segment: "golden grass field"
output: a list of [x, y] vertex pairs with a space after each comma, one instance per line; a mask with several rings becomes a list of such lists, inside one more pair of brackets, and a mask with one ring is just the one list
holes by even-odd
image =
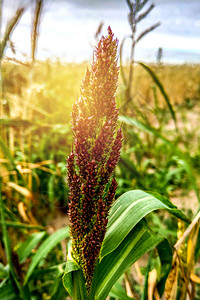
[[[15, 159], [30, 162], [44, 162], [52, 159], [55, 165], [61, 160], [68, 155], [71, 145], [70, 115], [73, 103], [79, 98], [81, 81], [84, 76], [86, 69], [91, 64], [87, 62], [80, 64], [62, 64], [58, 59], [55, 63], [48, 60], [44, 62], [37, 62], [32, 68], [27, 64], [22, 65], [5, 61], [3, 65], [3, 113], [0, 121], [3, 127], [1, 135], [2, 140], [9, 149]], [[199, 113], [200, 107], [199, 103], [200, 99], [200, 69], [199, 65], [161, 65], [150, 65], [159, 79], [168, 95], [173, 108], [176, 112], [180, 136], [179, 140], [183, 148], [194, 153], [199, 150]], [[138, 118], [142, 121], [160, 130], [169, 131], [167, 134], [174, 136], [174, 125], [165, 101], [161, 93], [150, 76], [141, 66], [136, 64], [134, 68], [134, 75], [132, 89], [133, 99], [128, 105], [127, 114]], [[120, 113], [124, 103], [124, 92], [125, 88], [120, 75], [118, 88], [116, 97]], [[128, 71], [128, 67], [125, 67], [125, 76]], [[2, 159], [6, 156], [2, 154]], [[149, 137], [145, 135], [145, 139]]]
[[[69, 122], [69, 117], [72, 105], [79, 96], [81, 81], [85, 73], [86, 67], [90, 65], [89, 63], [75, 64], [62, 64], [58, 61], [54, 63], [47, 61], [36, 63], [33, 70], [29, 67], [5, 62], [3, 66], [3, 83], [4, 95], [8, 97], [8, 101], [5, 105], [4, 117], [9, 117], [22, 118], [26, 117], [24, 110], [32, 110], [33, 115], [39, 120], [43, 120], [42, 111], [50, 122], [65, 123]], [[189, 101], [195, 101], [199, 99], [200, 87], [200, 69], [199, 65], [152, 65], [152, 67], [162, 83], [173, 105], [185, 104]], [[144, 104], [154, 103], [153, 89], [154, 83], [148, 74], [137, 64], [134, 69], [133, 94], [135, 104], [139, 103]], [[117, 97], [119, 98], [120, 94], [123, 90], [123, 84], [120, 77]], [[164, 104], [158, 90], [158, 100], [161, 106]], [[29, 96], [31, 100], [27, 100]]]
[[[66, 158], [72, 148], [72, 134], [70, 126], [70, 116], [73, 104], [79, 98], [81, 81], [90, 63], [85, 62], [81, 64], [63, 64], [58, 61], [35, 62], [34, 66], [17, 64], [5, 61], [2, 68], [3, 80], [3, 108], [0, 119], [0, 147], [0, 175], [2, 179], [2, 194], [6, 204], [9, 233], [14, 250], [24, 237], [21, 231], [16, 231], [14, 221], [20, 226], [25, 226], [26, 230], [42, 230], [46, 227], [47, 232], [52, 233], [68, 224], [67, 212], [68, 194], [68, 188], [65, 181], [66, 175]], [[199, 171], [200, 165], [200, 132], [199, 128], [200, 114], [200, 65], [151, 65], [150, 67], [158, 77], [169, 97], [171, 105], [176, 113], [178, 131], [176, 131], [172, 117], [162, 94], [148, 73], [139, 65], [135, 65], [132, 89], [132, 100], [127, 104], [127, 109], [123, 110], [125, 99], [125, 87], [120, 75], [116, 98], [119, 109], [119, 113], [134, 118], [139, 122], [139, 128], [127, 127], [123, 125], [125, 141], [122, 158], [116, 171], [116, 175], [118, 182], [118, 196], [125, 191], [138, 188], [155, 191], [166, 196], [176, 205], [190, 215], [198, 210], [199, 205], [197, 196], [200, 185]], [[176, 223], [166, 215], [159, 225], [168, 228], [164, 223], [168, 224], [176, 230]], [[4, 264], [6, 264], [6, 257], [2, 242], [0, 244], [0, 253]], [[146, 263], [146, 257], [138, 263]], [[126, 76], [128, 72], [128, 67], [124, 67]], [[154, 135], [155, 130], [161, 136]], [[62, 247], [65, 254], [65, 242]], [[170, 145], [163, 141], [164, 137]], [[62, 261], [59, 256], [58, 262]]]

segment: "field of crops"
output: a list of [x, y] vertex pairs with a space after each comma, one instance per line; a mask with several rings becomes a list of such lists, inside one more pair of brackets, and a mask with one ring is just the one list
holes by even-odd
[[[135, 36], [137, 24], [149, 15], [155, 4], [146, 7], [148, 0], [127, 1], [129, 12], [128, 19], [131, 35], [125, 36], [119, 44], [109, 25], [106, 36], [101, 36], [102, 22], [95, 35], [96, 45], [92, 62], [64, 63], [59, 59], [37, 60], [36, 52], [44, 0], [36, 0], [34, 8], [31, 33], [31, 57], [23, 61], [6, 55], [7, 47], [16, 55], [15, 47], [10, 36], [27, 7], [20, 2], [14, 15], [8, 22], [0, 44], [0, 300], [71, 300], [162, 300], [200, 300], [200, 127], [200, 64], [183, 64], [171, 65], [162, 63], [162, 48], [158, 50], [157, 62], [150, 64], [135, 60], [134, 53], [137, 43], [150, 32], [160, 26], [159, 21]], [[126, 64], [122, 61], [124, 45], [127, 38], [131, 40], [130, 57]], [[0, 20], [3, 7], [0, 1]]]
[[[6, 226], [6, 235], [9, 240], [10, 257], [11, 261], [7, 261], [7, 252], [4, 233], [0, 244], [2, 284], [8, 275], [7, 263], [12, 263], [13, 272], [16, 272], [20, 282], [26, 280], [27, 274], [31, 274], [30, 289], [32, 294], [43, 299], [54, 299], [53, 295], [61, 294], [60, 299], [66, 295], [61, 281], [64, 266], [66, 241], [62, 238], [69, 238], [65, 227], [68, 223], [68, 188], [65, 181], [66, 175], [66, 159], [71, 150], [72, 140], [72, 133], [70, 127], [70, 116], [73, 104], [80, 94], [80, 85], [88, 63], [80, 64], [65, 64], [47, 62], [37, 62], [33, 70], [26, 66], [5, 62], [3, 66], [3, 114], [0, 120], [1, 126], [1, 179], [2, 199], [4, 207], [4, 219], [2, 215], [1, 224]], [[153, 191], [167, 197], [190, 217], [198, 211], [199, 187], [200, 179], [199, 175], [200, 163], [199, 113], [200, 107], [200, 66], [184, 65], [178, 66], [162, 65], [151, 66], [168, 95], [176, 117], [176, 126], [164, 97], [157, 84], [147, 72], [140, 66], [136, 64], [133, 85], [133, 98], [124, 112], [124, 86], [120, 77], [116, 100], [119, 108], [120, 121], [124, 134], [124, 144], [116, 171], [118, 187], [116, 196], [133, 189], [139, 189]], [[174, 218], [170, 218], [166, 213], [152, 213], [148, 215], [148, 220], [155, 231], [163, 233], [173, 245], [176, 240], [177, 222]], [[138, 281], [139, 274], [136, 267], [135, 278], [129, 279], [131, 273], [126, 275], [125, 279], [126, 285], [132, 280]], [[46, 243], [46, 248], [37, 260], [36, 254]], [[6, 285], [10, 294], [14, 293], [14, 288], [10, 283]], [[139, 281], [135, 285], [136, 292], [140, 295]], [[52, 245], [47, 242], [52, 237]], [[144, 275], [146, 266], [143, 265]]]

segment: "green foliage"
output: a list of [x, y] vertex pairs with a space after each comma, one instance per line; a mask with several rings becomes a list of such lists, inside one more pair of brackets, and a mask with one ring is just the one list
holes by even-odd
[[164, 100], [165, 100], [170, 111], [172, 117], [174, 121], [176, 128], [177, 126], [177, 124], [175, 112], [168, 96], [162, 84], [157, 76], [150, 67], [143, 63], [139, 62], [139, 63], [150, 75], [160, 90], [164, 98]]
[[[1, 283], [0, 296], [3, 300], [7, 293], [8, 299], [16, 299], [16, 295], [20, 293], [21, 299], [29, 299], [35, 292], [32, 285], [32, 281], [34, 281], [38, 278], [40, 278], [40, 274], [45, 280], [44, 274], [46, 273], [53, 272], [56, 280], [51, 288], [52, 297], [57, 293], [59, 288], [60, 298], [56, 299], [62, 299], [64, 291], [60, 285], [61, 279], [61, 275], [63, 275], [64, 270], [62, 265], [54, 266], [44, 269], [45, 270], [40, 269], [42, 262], [45, 262], [45, 259], [49, 253], [60, 241], [64, 239], [69, 237], [69, 228], [62, 228], [50, 236], [45, 239], [34, 255], [32, 255], [32, 261], [25, 276], [23, 286], [21, 283], [14, 269], [14, 267], [9, 261], [9, 267], [7, 266], [0, 265], [0, 278], [4, 279]], [[37, 248], [38, 244], [41, 240], [48, 233], [44, 232], [35, 233], [26, 240], [25, 242], [21, 244], [17, 251], [21, 265], [25, 261], [35, 248]], [[15, 280], [16, 286], [12, 284], [12, 278]], [[39, 291], [42, 286], [37, 288]], [[37, 267], [40, 262], [40, 268]], [[55, 276], [57, 272], [57, 278]], [[43, 285], [45, 286], [45, 281]]]
[[110, 296], [111, 297], [123, 300], [130, 300], [134, 298], [132, 298], [127, 296], [126, 292], [124, 290], [120, 284], [121, 283], [116, 282], [114, 286], [112, 288], [109, 294]]
[[[20, 297], [26, 299], [40, 299], [44, 297], [55, 299], [65, 299], [68, 294], [61, 285], [65, 266], [59, 240], [53, 247], [48, 242], [42, 252], [42, 246], [49, 237], [45, 226], [62, 208], [66, 218], [68, 188], [65, 182], [66, 171], [65, 160], [70, 150], [72, 138], [69, 121], [72, 104], [78, 98], [80, 82], [86, 65], [62, 65], [61, 63], [41, 62], [36, 65], [34, 72], [30, 109], [33, 114], [33, 119], [23, 119], [17, 112], [22, 111], [30, 85], [27, 78], [30, 72], [26, 67], [8, 64], [3, 66], [5, 106], [5, 117], [0, 119], [0, 126], [4, 128], [4, 134], [0, 138], [0, 147], [6, 162], [1, 162], [2, 185], [0, 233], [2, 237], [0, 246], [2, 253], [6, 253], [10, 261], [3, 257], [0, 266], [0, 299], [15, 299]], [[199, 66], [158, 66], [150, 65], [149, 69], [153, 74], [139, 66], [134, 68], [133, 94], [135, 103], [129, 102], [126, 115], [120, 117], [124, 131], [125, 138], [123, 151], [116, 172], [118, 187], [116, 198], [134, 189], [140, 189], [157, 192], [173, 201], [174, 197], [180, 197], [178, 203], [192, 220], [195, 209], [189, 211], [190, 204], [196, 201], [195, 196], [191, 198], [190, 193], [192, 189], [199, 200], [200, 147], [198, 126], [193, 121], [199, 109]], [[133, 262], [144, 252], [156, 247], [150, 265], [150, 269], [155, 268], [158, 274], [157, 283], [158, 292], [162, 294], [165, 288], [165, 282], [171, 266], [172, 250], [169, 245], [175, 245], [177, 237], [177, 218], [157, 210], [145, 215], [146, 222], [141, 221], [128, 232], [126, 237], [99, 262], [99, 272], [96, 268], [97, 285], [93, 284], [92, 295], [98, 291], [99, 297], [107, 294], [118, 299], [129, 299], [122, 285], [124, 270], [129, 270]], [[18, 210], [18, 202], [23, 202], [28, 217], [30, 211], [36, 219], [36, 223], [24, 221]], [[33, 198], [27, 198], [19, 192], [9, 187], [9, 183], [14, 183], [30, 192]], [[82, 290], [76, 290], [77, 293], [83, 293], [82, 298], [87, 299], [83, 291], [84, 282], [80, 271], [76, 270], [71, 282], [82, 280]], [[119, 106], [124, 100], [124, 87], [120, 81], [118, 94]], [[195, 262], [199, 262], [200, 253], [199, 249], [200, 239], [198, 234], [195, 255]], [[10, 147], [9, 140], [11, 127], [14, 131], [14, 148]], [[120, 238], [120, 231], [126, 224], [123, 219], [114, 240]], [[142, 291], [136, 278], [136, 289], [140, 298]], [[174, 131], [174, 115], [176, 119], [179, 131]], [[126, 221], [131, 223], [135, 209]], [[23, 132], [24, 144], [20, 142], [20, 132]], [[184, 205], [182, 195], [186, 195], [188, 199]], [[121, 258], [123, 262], [118, 268], [117, 261]], [[148, 269], [144, 266], [144, 273], [148, 276]], [[194, 269], [195, 274], [199, 275], [199, 269]], [[25, 278], [28, 278], [25, 287], [23, 283]], [[159, 243], [161, 236], [166, 238]], [[105, 268], [110, 264], [110, 271]], [[55, 230], [54, 238], [57, 239]], [[141, 98], [145, 101], [140, 103]], [[120, 275], [122, 280], [118, 281]], [[126, 75], [126, 65], [124, 71]]]
[[42, 259], [44, 259], [53, 248], [62, 240], [67, 237], [69, 237], [69, 229], [67, 228], [63, 228], [61, 229], [50, 236], [45, 240], [39, 248], [37, 252], [32, 259], [32, 261], [30, 265], [24, 280], [24, 285], [26, 285], [29, 279], [37, 265], [41, 260]]
[[162, 239], [162, 237], [155, 235], [150, 231], [148, 230], [144, 224], [138, 224], [126, 237], [120, 245], [113, 251], [102, 259], [100, 263], [98, 271], [99, 275], [97, 283], [97, 299], [105, 299], [113, 285], [124, 272], [137, 260], [145, 253], [158, 244]]
[[134, 190], [125, 193], [115, 201], [110, 211], [110, 215], [105, 238], [102, 247], [101, 253], [101, 257], [105, 256], [117, 248], [124, 238], [134, 227], [137, 223], [149, 213], [155, 210], [160, 209], [166, 209], [172, 214], [179, 218], [183, 219], [185, 221], [189, 221], [187, 217], [180, 211], [169, 201], [165, 198], [157, 194], [153, 193], [148, 193], [138, 190]]
[[22, 263], [24, 262], [31, 253], [32, 251], [37, 245], [44, 237], [46, 234], [45, 230], [44, 232], [34, 233], [28, 237], [28, 238], [25, 242], [21, 243], [21, 244], [17, 250], [17, 253], [19, 258], [19, 262]]
[[[177, 217], [186, 221], [189, 221], [187, 217], [170, 202], [165, 198], [157, 194], [134, 190], [126, 193], [117, 199], [117, 200], [112, 206], [110, 212], [106, 235], [101, 249], [99, 261], [95, 268], [95, 272], [92, 284], [91, 293], [87, 299], [97, 299], [102, 300], [106, 298], [114, 284], [127, 269], [145, 253], [152, 249], [159, 244], [158, 249], [159, 255], [162, 256], [164, 250], [168, 251], [166, 258], [161, 258], [162, 266], [160, 280], [160, 292], [163, 293], [163, 286], [169, 272], [172, 261], [172, 253], [168, 242], [161, 236], [155, 233], [151, 230], [143, 219], [147, 214], [156, 209], [165, 209]], [[70, 251], [68, 255], [69, 260], [67, 261], [65, 273], [63, 277], [63, 283], [66, 289], [75, 300], [84, 299], [85, 295], [84, 278], [79, 266], [70, 256]], [[77, 287], [76, 282], [77, 276], [79, 277]]]
[[[36, 269], [37, 265], [43, 261], [44, 261], [49, 252], [63, 239], [69, 237], [69, 228], [63, 228], [58, 231], [45, 239], [45, 240], [41, 245], [36, 252], [32, 257], [32, 261], [28, 269], [22, 286], [22, 279], [20, 274], [21, 266], [17, 267], [16, 263], [13, 259], [14, 254], [11, 245], [9, 233], [6, 227], [12, 225], [6, 221], [4, 202], [0, 192], [0, 194], [1, 221], [3, 232], [3, 241], [5, 246], [8, 265], [4, 266], [1, 263], [0, 268], [0, 279], [2, 280], [0, 286], [0, 299], [16, 299], [16, 297], [23, 299], [30, 299], [31, 295], [30, 286], [29, 284], [31, 276]], [[17, 251], [18, 256], [17, 260], [21, 265], [25, 262], [32, 252], [47, 234], [46, 230], [38, 233], [34, 233], [29, 236], [27, 240], [19, 245]], [[22, 228], [31, 229], [28, 225], [19, 224], [16, 227], [14, 222], [13, 227], [18, 228]], [[0, 189], [1, 187], [1, 180], [0, 182]], [[61, 274], [64, 272], [62, 270]]]

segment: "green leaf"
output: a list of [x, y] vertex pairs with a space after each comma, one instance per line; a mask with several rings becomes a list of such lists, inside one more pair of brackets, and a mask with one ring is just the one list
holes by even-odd
[[196, 245], [195, 254], [195, 263], [197, 260], [200, 256], [200, 229], [199, 231]]
[[77, 300], [89, 300], [88, 296], [87, 295], [86, 287], [85, 286], [85, 282], [82, 271], [80, 270], [79, 270], [72, 273], [72, 279], [74, 283], [74, 299]]
[[166, 280], [171, 269], [173, 256], [172, 250], [170, 246], [168, 241], [166, 239], [161, 242], [161, 243], [157, 245], [157, 250], [160, 258], [161, 264], [161, 272], [158, 284], [157, 283], [157, 287], [160, 295], [161, 297], [164, 291], [165, 285]]
[[42, 275], [42, 276], [47, 273], [53, 272], [55, 274], [59, 274], [61, 277], [64, 273], [65, 264], [67, 263], [60, 263], [62, 264], [55, 265], [48, 268], [39, 269], [34, 271], [32, 274], [32, 279], [38, 278], [37, 277]]
[[150, 67], [145, 64], [141, 62], [138, 63], [150, 74], [150, 75], [154, 81], [155, 83], [158, 87], [164, 98], [164, 99], [166, 102], [170, 111], [172, 117], [174, 121], [176, 129], [177, 129], [176, 117], [175, 112], [173, 109], [172, 104], [171, 105], [170, 100], [162, 84], [157, 76]]
[[99, 264], [98, 269], [97, 286], [96, 295], [95, 299], [100, 300], [104, 300], [107, 296], [112, 287], [115, 283], [126, 270], [145, 253], [160, 243], [163, 238], [149, 230], [144, 221], [141, 221], [129, 233], [117, 248], [107, 255], [103, 257]]
[[114, 286], [112, 288], [109, 294], [110, 297], [112, 297], [122, 300], [132, 300], [134, 299], [128, 296], [127, 295], [123, 288], [122, 287], [117, 281]]
[[15, 162], [14, 158], [11, 153], [9, 147], [8, 148], [4, 141], [0, 138], [0, 148], [4, 154], [5, 158], [7, 158], [8, 159], [10, 164], [8, 165], [8, 169], [11, 170], [15, 170], [18, 176], [22, 183], [24, 183], [24, 179], [22, 175], [19, 171]]
[[[139, 183], [141, 188], [144, 189], [145, 187], [144, 182], [143, 184], [144, 177], [137, 169], [138, 165], [133, 163], [133, 161], [128, 157], [127, 152], [121, 152], [120, 160], [119, 162], [120, 170], [122, 174], [121, 178], [117, 178], [119, 184], [120, 181], [123, 185], [123, 183], [129, 187], [131, 187], [132, 185], [132, 188], [129, 188], [129, 190], [131, 189], [132, 190], [133, 188], [133, 178], [137, 178], [137, 182]], [[131, 174], [131, 177], [129, 177], [129, 174]], [[118, 183], [118, 187], [119, 189], [119, 185]]]
[[72, 276], [72, 272], [74, 272], [81, 269], [80, 268], [77, 264], [76, 264], [74, 260], [68, 260], [66, 264], [65, 271], [65, 272], [62, 279], [63, 280], [63, 284], [65, 288], [72, 298], [74, 297], [74, 292]]
[[10, 169], [13, 169], [17, 171], [18, 171], [18, 170], [13, 157], [11, 154], [10, 150], [6, 145], [2, 139], [0, 137], [0, 146], [5, 156], [9, 161], [12, 168]]
[[187, 174], [193, 188], [196, 194], [198, 200], [200, 203], [199, 189], [197, 183], [197, 181], [193, 173], [193, 171], [189, 161], [188, 162], [188, 158], [184, 157], [183, 158], [177, 157], [172, 158], [182, 167]]
[[124, 123], [130, 125], [137, 127], [137, 128], [146, 132], [150, 133], [159, 138], [166, 144], [170, 147], [177, 156], [173, 158], [184, 169], [187, 174], [193, 188], [197, 196], [199, 203], [200, 201], [199, 189], [198, 187], [196, 179], [193, 173], [194, 173], [190, 163], [189, 160], [188, 153], [185, 153], [171, 142], [171, 141], [167, 139], [162, 135], [160, 134], [158, 130], [154, 128], [147, 124], [141, 122], [133, 118], [125, 116], [119, 116], [119, 120]]
[[184, 214], [182, 210], [180, 210], [170, 201], [165, 197], [156, 192], [148, 191], [144, 193], [147, 193], [153, 196], [153, 197], [161, 202], [165, 205], [168, 206], [167, 211], [175, 216], [180, 219], [188, 223], [189, 224], [191, 223], [191, 219], [190, 219]]
[[13, 284], [10, 282], [4, 285], [4, 286], [0, 288], [0, 299], [3, 300], [14, 300], [19, 299], [15, 289], [14, 288]]
[[149, 125], [139, 121], [134, 118], [129, 117], [120, 115], [119, 118], [120, 121], [128, 125], [131, 125], [138, 128], [139, 129], [144, 131], [150, 133], [159, 138], [165, 143], [169, 145], [170, 145], [170, 147], [174, 148], [174, 146], [170, 141], [160, 134], [158, 130], [154, 128]]
[[145, 277], [143, 291], [142, 295], [141, 300], [146, 300], [148, 297], [148, 284], [149, 274], [151, 266], [151, 263], [153, 255], [153, 250], [151, 250], [149, 257], [148, 263], [147, 265]]
[[[24, 223], [16, 222], [9, 221], [5, 221], [7, 227], [22, 228], [26, 229], [30, 229], [45, 230], [45, 227], [37, 225], [28, 224]], [[0, 225], [2, 225], [2, 221], [0, 221]], [[6, 212], [6, 207], [5, 210]]]
[[2, 180], [0, 176], [0, 203], [1, 221], [2, 226], [3, 240], [5, 248], [6, 257], [9, 265], [11, 269], [13, 268], [12, 263], [11, 249], [10, 245], [10, 241], [6, 224], [5, 216], [5, 212], [4, 203], [2, 196], [2, 188], [1, 183], [2, 185]]
[[125, 193], [117, 199], [111, 208], [109, 217], [108, 222], [106, 234], [102, 246], [100, 256], [102, 258], [107, 255], [118, 247], [119, 245], [127, 235], [141, 219], [151, 212], [158, 209], [165, 209], [174, 215], [183, 220], [189, 222], [188, 218], [179, 210], [170, 201], [158, 194], [149, 192], [148, 193], [140, 190], [133, 190]]
[[51, 294], [51, 298], [49, 299], [54, 300], [60, 300], [67, 299], [65, 298], [69, 295], [65, 289], [62, 282], [60, 274], [59, 276], [56, 276], [54, 283], [52, 287], [52, 291], [53, 290]]
[[9, 237], [7, 228], [5, 218], [5, 211], [4, 204], [1, 192], [1, 188], [2, 180], [0, 175], [0, 204], [1, 220], [2, 224], [3, 240], [4, 242], [6, 255], [9, 266], [9, 269], [13, 279], [18, 289], [19, 293], [23, 294], [22, 293], [22, 289], [20, 284], [18, 281], [15, 270], [13, 265], [12, 258], [10, 242], [10, 238]]
[[6, 279], [4, 278], [8, 277], [9, 273], [9, 265], [4, 266], [1, 262], [0, 265], [0, 279]]
[[69, 237], [69, 228], [65, 227], [66, 228], [61, 228], [61, 229], [57, 231], [46, 239], [39, 248], [36, 253], [33, 257], [25, 278], [24, 285], [26, 285], [29, 279], [40, 260], [46, 257], [48, 254], [59, 242], [65, 238]]
[[30, 255], [32, 251], [37, 245], [44, 237], [46, 234], [46, 232], [44, 231], [42, 232], [37, 233], [39, 232], [34, 233], [30, 236], [28, 238], [25, 242], [23, 242], [17, 250], [16, 252], [17, 252], [19, 258], [19, 262], [22, 263], [26, 260], [26, 258]]
[[71, 259], [67, 261], [64, 275], [63, 276], [63, 284], [65, 288], [72, 298], [78, 300], [87, 300], [88, 298], [85, 285], [85, 282], [82, 271], [81, 272], [80, 268], [74, 260]]
[[91, 300], [95, 299], [96, 290], [98, 281], [98, 273], [99, 263], [99, 259], [98, 259], [95, 264], [95, 272], [94, 272], [91, 286], [90, 291], [89, 300]]

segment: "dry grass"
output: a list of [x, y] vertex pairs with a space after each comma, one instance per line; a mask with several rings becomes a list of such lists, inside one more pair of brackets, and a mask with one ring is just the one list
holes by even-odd
[[[169, 96], [170, 100], [172, 104], [182, 104], [189, 100], [196, 100], [200, 98], [200, 70], [199, 65], [162, 65], [160, 66], [152, 65], [152, 68], [159, 78]], [[133, 88], [133, 92], [136, 97], [137, 102], [137, 98], [142, 99], [148, 103], [150, 101], [152, 104], [154, 98], [152, 88], [153, 85], [155, 85], [150, 77], [145, 70], [140, 67], [142, 66], [136, 65], [134, 72]], [[160, 100], [162, 104], [162, 98], [158, 91], [158, 100]]]
[[[34, 68], [33, 82], [36, 95], [31, 102], [36, 105], [52, 114], [56, 115], [57, 111], [62, 111], [66, 109], [71, 110], [72, 103], [76, 100], [79, 95], [80, 85], [81, 79], [85, 71], [87, 63], [77, 64], [62, 64], [58, 61], [54, 63], [47, 61], [37, 63]], [[182, 104], [189, 100], [198, 100], [200, 96], [200, 70], [199, 65], [163, 65], [159, 66], [151, 66], [158, 76], [170, 98], [172, 104]], [[21, 65], [13, 64], [9, 62], [5, 62], [3, 66], [4, 91], [21, 97], [21, 99], [25, 96], [30, 87], [28, 86], [27, 77], [30, 71], [28, 67]], [[136, 65], [134, 71], [133, 90], [134, 98], [134, 102], [141, 101], [154, 103], [154, 97], [152, 87], [155, 85], [147, 72], [138, 65]], [[158, 100], [161, 104], [164, 102], [158, 90]], [[118, 93], [123, 89], [122, 82], [120, 78]]]

